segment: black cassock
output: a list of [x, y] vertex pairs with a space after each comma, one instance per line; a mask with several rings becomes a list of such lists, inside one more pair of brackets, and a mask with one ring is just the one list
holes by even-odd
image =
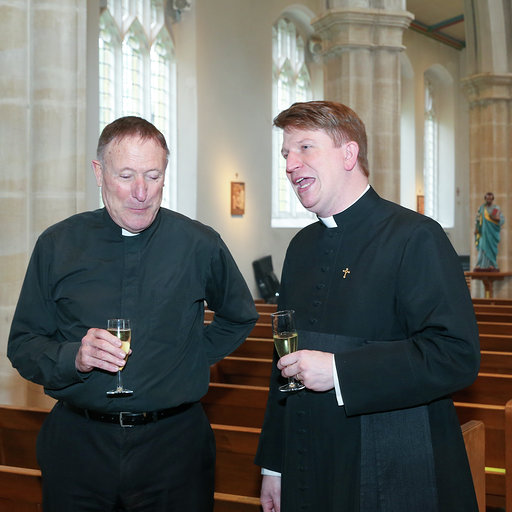
[[335, 360], [344, 406], [338, 406], [334, 390], [319, 394], [308, 390], [289, 395], [277, 391], [282, 379], [274, 363], [269, 399], [256, 460], [257, 465], [282, 473], [282, 512], [308, 511], [313, 512], [477, 512], [477, 506], [460, 427], [450, 394], [471, 384], [476, 377], [479, 365], [479, 344], [478, 331], [470, 296], [457, 255], [441, 227], [433, 220], [382, 199], [370, 188], [354, 205], [334, 217], [337, 227], [327, 228], [319, 221], [295, 235], [288, 249], [282, 275], [279, 309], [295, 309], [300, 349], [314, 349], [335, 353]]

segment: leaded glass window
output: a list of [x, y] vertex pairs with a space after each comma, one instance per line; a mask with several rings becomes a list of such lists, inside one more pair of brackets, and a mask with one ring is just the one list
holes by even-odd
[[425, 80], [424, 139], [424, 185], [425, 207], [425, 214], [437, 220], [438, 214], [438, 164], [439, 160], [438, 139], [438, 123], [435, 106], [432, 83], [427, 79]]
[[[299, 101], [308, 101], [312, 99], [312, 91], [310, 75], [306, 64], [304, 41], [293, 22], [285, 18], [280, 18], [273, 28], [273, 117], [293, 103]], [[272, 227], [292, 227], [305, 225], [310, 222], [314, 215], [304, 209], [296, 197], [286, 177], [286, 161], [281, 157], [282, 130], [274, 129], [273, 133], [272, 156], [273, 160], [272, 213]]]
[[100, 18], [99, 53], [99, 89], [100, 131], [107, 124], [117, 118], [126, 115], [137, 115], [151, 121], [166, 137], [171, 153], [166, 174], [166, 183], [162, 205], [171, 208], [176, 208], [176, 81], [174, 48], [171, 36], [164, 22], [164, 0], [107, 0], [106, 7], [102, 10]]

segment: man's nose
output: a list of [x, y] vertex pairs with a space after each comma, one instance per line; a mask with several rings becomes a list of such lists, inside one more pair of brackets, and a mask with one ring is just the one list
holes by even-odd
[[142, 177], [137, 177], [133, 185], [132, 192], [133, 197], [137, 199], [138, 201], [142, 202], [146, 200], [147, 196], [147, 185], [145, 179]]
[[287, 173], [290, 173], [298, 169], [303, 164], [298, 156], [291, 152], [287, 155], [286, 164], [286, 169]]

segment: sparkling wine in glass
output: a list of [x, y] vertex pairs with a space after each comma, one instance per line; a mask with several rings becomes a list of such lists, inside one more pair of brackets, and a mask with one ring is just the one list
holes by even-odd
[[[284, 310], [271, 314], [274, 344], [280, 358], [298, 349], [298, 335], [295, 327], [294, 310]], [[297, 391], [305, 388], [304, 384], [294, 377], [289, 377], [286, 385], [280, 386], [279, 390], [283, 392]]]
[[[121, 340], [121, 349], [127, 354], [125, 360], [128, 356], [128, 353], [130, 349], [131, 335], [130, 319], [109, 319], [107, 323], [107, 330], [112, 334]], [[115, 397], [128, 396], [133, 394], [133, 391], [125, 388], [123, 386], [121, 374], [123, 367], [119, 367], [117, 373], [117, 385], [115, 389], [106, 392], [107, 396]]]

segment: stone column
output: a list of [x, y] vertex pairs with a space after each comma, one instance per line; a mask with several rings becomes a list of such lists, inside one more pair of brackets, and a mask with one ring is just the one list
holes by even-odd
[[[498, 265], [501, 271], [512, 271], [512, 241], [510, 236], [512, 217], [512, 203], [510, 195], [512, 190], [512, 73], [506, 74], [481, 73], [468, 77], [463, 82], [469, 99], [470, 141], [470, 202], [472, 211], [476, 214], [477, 209], [484, 201], [485, 192], [493, 192], [496, 204], [500, 206], [505, 217], [505, 223], [500, 231], [501, 240], [498, 247]], [[511, 297], [512, 284], [507, 277], [505, 281], [497, 282], [493, 290], [496, 297]], [[474, 265], [477, 260], [476, 250], [473, 245], [472, 261]]]
[[[2, 285], [0, 296], [0, 351], [5, 354], [10, 325], [30, 254], [37, 236], [48, 226], [82, 209], [84, 201], [85, 87], [86, 27], [86, 0], [5, 0], [2, 5], [0, 20], [0, 66], [5, 72], [0, 75], [0, 130], [2, 170], [0, 177], [0, 281]], [[42, 394], [40, 389], [27, 383], [18, 376], [4, 356], [0, 363], [0, 400], [4, 403], [12, 403], [37, 405]]]
[[405, 2], [398, 0], [383, 0], [379, 9], [372, 8], [370, 0], [332, 0], [328, 10], [311, 23], [321, 40], [325, 71], [324, 84], [325, 99], [342, 102], [355, 110], [365, 123], [369, 141], [370, 180], [381, 196], [400, 203], [400, 105], [401, 101], [400, 52], [404, 49], [401, 36], [414, 17], [405, 10]]
[[[512, 25], [510, 19], [510, 0], [465, 0], [464, 7], [466, 34], [467, 77], [463, 79], [462, 84], [467, 94], [469, 104], [470, 186], [470, 208], [474, 214], [483, 202], [484, 194], [489, 191], [494, 193], [496, 204], [500, 206], [505, 217], [505, 223], [501, 230], [501, 240], [498, 247], [498, 265], [501, 271], [512, 272], [512, 242], [511, 238], [512, 214], [511, 178], [512, 172], [512, 60], [510, 40], [512, 36]], [[495, 297], [512, 297], [512, 279], [508, 278], [495, 283], [494, 290]], [[484, 296], [479, 282], [475, 283], [472, 288], [473, 296]], [[471, 256], [472, 266], [478, 261], [474, 244]]]

